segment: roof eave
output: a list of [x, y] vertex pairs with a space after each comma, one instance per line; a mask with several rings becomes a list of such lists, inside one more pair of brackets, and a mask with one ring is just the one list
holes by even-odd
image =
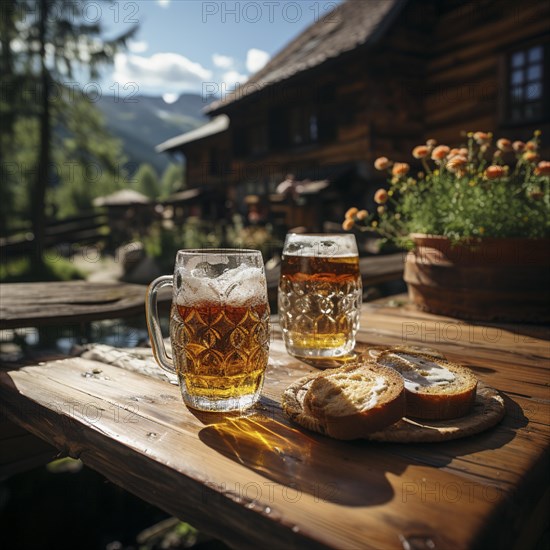
[[339, 52], [338, 55], [325, 59], [317, 65], [312, 66], [283, 78], [274, 82], [254, 83], [255, 90], [249, 93], [238, 96], [230, 100], [222, 100], [214, 101], [204, 109], [204, 113], [210, 116], [216, 116], [224, 113], [227, 107], [232, 107], [237, 104], [263, 93], [268, 88], [284, 83], [301, 76], [310, 71], [319, 69], [359, 50], [372, 47], [378, 45], [391, 27], [398, 16], [399, 16], [409, 0], [396, 0], [395, 3], [369, 36], [365, 42], [358, 44], [355, 48]]

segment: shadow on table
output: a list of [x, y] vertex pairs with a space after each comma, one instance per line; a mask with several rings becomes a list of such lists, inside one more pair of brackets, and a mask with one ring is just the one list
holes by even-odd
[[[364, 441], [339, 441], [317, 435], [290, 425], [283, 416], [277, 403], [264, 397], [259, 407], [264, 410], [252, 409], [247, 416], [216, 415], [193, 412], [206, 426], [198, 433], [201, 441], [222, 454], [282, 486], [277, 489], [288, 502], [296, 501], [302, 493], [311, 494], [316, 502], [322, 501], [351, 506], [371, 506], [389, 502], [396, 494], [386, 475], [400, 476], [408, 466], [414, 464], [427, 465], [440, 468], [463, 456], [504, 446], [515, 437], [516, 430], [527, 425], [528, 420], [520, 406], [505, 395], [506, 415], [500, 424], [483, 433], [461, 439], [438, 443], [411, 444], [397, 443], [380, 443]], [[265, 483], [260, 489], [267, 492], [269, 483]]]
[[394, 498], [394, 491], [385, 474], [399, 475], [405, 467], [402, 460], [388, 458], [376, 445], [367, 450], [362, 443], [337, 441], [300, 430], [289, 425], [282, 419], [278, 405], [267, 398], [262, 398], [261, 408], [275, 412], [268, 414], [253, 409], [247, 416], [213, 415], [209, 413], [205, 415], [194, 411], [195, 415], [207, 425], [198, 433], [202, 442], [229, 458], [264, 476], [280, 486], [269, 487], [269, 482], [260, 488], [265, 496], [271, 490], [275, 499], [279, 496], [290, 503], [298, 501], [302, 493], [308, 493], [314, 497], [315, 502], [327, 501], [350, 506], [363, 506], [378, 505]]
[[387, 447], [390, 453], [435, 467], [444, 467], [450, 464], [454, 459], [484, 451], [501, 448], [511, 441], [516, 437], [516, 431], [528, 425], [529, 421], [521, 406], [505, 394], [500, 393], [504, 401], [506, 413], [503, 419], [495, 426], [477, 434], [466, 437], [438, 443], [406, 444], [395, 443]]

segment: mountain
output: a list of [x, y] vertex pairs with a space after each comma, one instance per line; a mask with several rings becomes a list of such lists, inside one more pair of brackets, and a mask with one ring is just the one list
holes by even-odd
[[156, 145], [170, 138], [194, 129], [208, 121], [208, 117], [203, 115], [202, 111], [207, 105], [202, 96], [195, 94], [182, 94], [175, 103], [168, 104], [162, 98], [142, 95], [124, 98], [102, 95], [96, 104], [105, 117], [107, 126], [111, 133], [122, 140], [125, 153], [129, 160], [128, 169], [131, 173], [135, 172], [141, 163], [148, 163], [152, 165], [160, 176], [170, 161], [169, 155], [156, 153], [154, 149]]

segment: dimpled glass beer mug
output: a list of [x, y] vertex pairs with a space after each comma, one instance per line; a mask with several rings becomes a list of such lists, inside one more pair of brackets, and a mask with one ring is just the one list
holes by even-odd
[[[147, 322], [154, 355], [159, 365], [168, 371], [177, 374], [183, 399], [188, 406], [199, 410], [224, 412], [244, 409], [252, 405], [259, 399], [268, 360], [269, 342], [269, 308], [264, 267], [261, 253], [255, 250], [233, 249], [197, 249], [178, 251], [173, 276], [161, 276], [150, 284], [147, 293]], [[157, 291], [168, 284], [174, 288], [170, 317], [170, 338], [172, 349], [172, 358], [167, 355], [162, 338], [157, 311]]]
[[350, 234], [291, 234], [287, 236], [284, 244], [278, 293], [278, 312], [286, 349], [293, 356], [306, 359], [343, 357], [350, 353], [355, 345], [355, 338], [359, 325], [359, 316], [362, 297], [362, 282], [359, 267], [358, 253], [355, 236]]

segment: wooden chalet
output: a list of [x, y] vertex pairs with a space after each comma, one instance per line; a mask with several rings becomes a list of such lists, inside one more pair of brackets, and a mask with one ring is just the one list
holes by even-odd
[[184, 155], [186, 160], [186, 176], [187, 188], [173, 195], [165, 203], [173, 206], [176, 218], [181, 221], [185, 214], [215, 220], [224, 217], [226, 198], [229, 187], [228, 180], [231, 164], [230, 151], [229, 118], [225, 115], [219, 115], [200, 127], [184, 134], [167, 140], [156, 147], [157, 152], [166, 152], [172, 155], [180, 153]]
[[[201, 129], [160, 145], [158, 151], [181, 151], [187, 158], [187, 182], [192, 187], [216, 182], [237, 209], [247, 195], [270, 196], [289, 173], [304, 183], [328, 179], [331, 184], [309, 197], [300, 197], [302, 212], [309, 207], [308, 229], [321, 230], [322, 220], [340, 221], [346, 208], [354, 204], [368, 205], [373, 187], [379, 184], [373, 165], [374, 158], [384, 155], [396, 160], [411, 161], [410, 149], [429, 138], [457, 146], [464, 131], [484, 130], [513, 139], [529, 139], [534, 129], [541, 129], [546, 143], [550, 134], [550, 34], [550, 3], [537, 1], [480, 0], [472, 3], [454, 0], [347, 0], [290, 42], [266, 66], [228, 96], [221, 98], [206, 109], [213, 120]], [[296, 198], [271, 200], [276, 213], [286, 201], [285, 225], [304, 225], [304, 215], [298, 220], [290, 209]]]

